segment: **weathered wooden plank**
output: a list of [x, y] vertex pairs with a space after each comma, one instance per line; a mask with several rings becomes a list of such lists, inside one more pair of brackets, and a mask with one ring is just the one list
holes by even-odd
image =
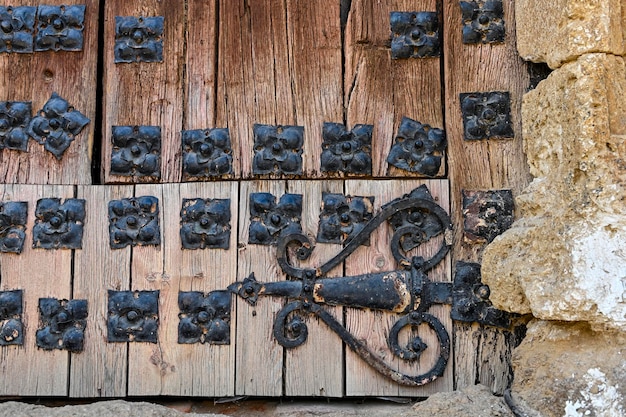
[[[516, 196], [531, 180], [523, 151], [521, 125], [521, 99], [529, 84], [529, 77], [524, 63], [518, 56], [515, 45], [515, 21], [513, 0], [504, 0], [505, 42], [497, 44], [464, 44], [462, 40], [462, 23], [461, 10], [457, 1], [444, 1], [444, 62], [446, 129], [448, 140], [448, 159], [453, 221], [456, 226], [454, 233], [454, 260], [480, 262], [484, 245], [471, 243], [463, 238], [462, 190], [511, 189]], [[506, 388], [510, 365], [500, 357], [510, 357], [510, 346], [503, 341], [509, 337], [498, 330], [462, 325], [456, 327], [456, 352], [465, 352], [456, 361], [456, 387], [461, 388], [478, 380], [491, 387], [494, 392], [501, 393]], [[486, 92], [501, 91], [510, 93], [512, 125], [514, 133], [514, 139], [464, 140], [464, 132], [460, 101], [460, 93]], [[503, 343], [492, 343], [490, 349], [468, 349], [477, 337], [482, 340], [487, 339], [500, 339]], [[482, 333], [496, 332], [491, 336], [475, 335], [476, 330]], [[490, 372], [483, 373], [487, 368], [491, 368]]]
[[6, 149], [0, 152], [0, 183], [63, 184], [87, 184], [91, 182], [91, 160], [94, 132], [94, 125], [96, 102], [96, 80], [99, 2], [95, 0], [76, 1], [72, 0], [29, 1], [25, 0], [1, 0], [0, 6], [13, 6], [64, 5], [81, 4], [86, 5], [83, 30], [84, 42], [82, 51], [42, 51], [31, 53], [0, 53], [0, 101], [23, 101], [32, 103], [32, 115], [35, 117], [55, 92], [68, 101], [70, 105], [91, 120], [74, 139], [59, 160], [31, 138], [28, 144], [28, 152]]
[[[344, 372], [343, 359], [343, 344], [339, 336], [330, 330], [324, 322], [307, 317], [303, 317], [308, 327], [308, 340], [302, 345], [294, 349], [286, 349], [285, 364], [285, 396], [314, 396], [341, 397], [343, 393]], [[315, 249], [308, 260], [300, 263], [295, 259], [292, 264], [302, 267], [316, 268], [320, 266], [339, 252], [342, 248], [342, 244], [322, 243], [316, 243], [323, 193], [343, 194], [343, 181], [289, 181], [287, 185], [289, 193], [303, 194], [302, 232], [315, 244]], [[325, 307], [339, 322], [343, 322], [343, 309], [339, 307]], [[341, 276], [343, 272], [343, 264], [331, 271], [327, 276]]]
[[[433, 366], [439, 353], [438, 348], [439, 344], [433, 332], [423, 325], [419, 327], [418, 334], [429, 347], [416, 363], [407, 363], [395, 358], [387, 346], [387, 335], [399, 316], [391, 313], [346, 308], [346, 326], [358, 339], [366, 341], [370, 350], [384, 359], [386, 363], [403, 373], [410, 375], [424, 374]], [[376, 372], [350, 350], [346, 349], [346, 395], [424, 396], [441, 391], [449, 391], [453, 389], [453, 365], [450, 359], [443, 376], [433, 382], [421, 387], [404, 387], [384, 377]], [[445, 209], [449, 210], [448, 182], [444, 180], [425, 180], [367, 181], [347, 180], [345, 186], [346, 194], [356, 196], [375, 196], [375, 213], [383, 204], [408, 193], [422, 184], [426, 184], [436, 202]], [[376, 272], [390, 271], [398, 268], [390, 250], [390, 243], [393, 232], [388, 224], [383, 224], [372, 234], [370, 247], [361, 247], [346, 260], [346, 275], [355, 275]], [[430, 279], [434, 281], [451, 281], [449, 255], [439, 265], [428, 273]], [[452, 329], [449, 305], [435, 305], [427, 312], [438, 318], [450, 334]], [[443, 235], [427, 244], [422, 244], [414, 255], [428, 257], [437, 251], [442, 240]], [[401, 343], [407, 343], [409, 335], [407, 331], [402, 337]]]
[[23, 290], [23, 318], [24, 341], [22, 346], [12, 345], [0, 347], [0, 375], [0, 395], [38, 396], [67, 396], [68, 380], [69, 353], [64, 350], [45, 351], [36, 347], [36, 332], [40, 324], [40, 316], [38, 307], [40, 298], [56, 298], [60, 300], [72, 298], [71, 281], [72, 249], [33, 249], [33, 231], [37, 201], [42, 198], [59, 198], [63, 199], [75, 197], [73, 187], [67, 186], [3, 185], [0, 190], [0, 202], [25, 201], [28, 205], [26, 236], [21, 254], [7, 253], [0, 253], [0, 290]]
[[184, 129], [202, 129], [214, 127], [215, 119], [217, 68], [217, 35], [218, 29], [217, 0], [188, 0], [188, 19], [192, 20], [190, 27], [186, 32], [186, 46], [185, 50], [186, 74], [184, 118]]
[[84, 299], [88, 301], [89, 313], [86, 330], [84, 351], [80, 354], [72, 356], [70, 371], [70, 397], [121, 397], [127, 395], [127, 343], [109, 343], [107, 330], [108, 308], [108, 290], [128, 290], [130, 285], [131, 259], [131, 248], [110, 249], [108, 205], [110, 201], [133, 197], [133, 186], [79, 186], [77, 193], [78, 198], [86, 199], [86, 216], [82, 249], [75, 252], [75, 267], [73, 283], [73, 294], [75, 299]]
[[321, 127], [324, 121], [341, 122], [343, 118], [343, 110], [341, 104], [341, 35], [338, 2], [328, 0], [305, 3], [295, 1], [275, 2], [269, 0], [250, 2], [240, 0], [224, 2], [219, 8], [220, 18], [218, 81], [217, 125], [229, 127], [234, 149], [235, 169], [245, 178], [251, 177], [254, 151], [253, 125], [257, 123], [273, 125], [296, 125], [304, 127], [303, 164], [303, 173], [311, 178], [317, 175], [321, 150]]
[[[131, 344], [129, 354], [129, 395], [223, 396], [234, 395], [235, 357], [235, 324], [233, 319], [231, 323], [231, 343], [227, 345], [201, 344], [178, 344], [179, 311], [178, 297], [180, 291], [200, 291], [204, 293], [217, 290], [224, 290], [236, 278], [238, 185], [234, 182], [209, 183], [169, 184], [161, 186], [144, 185], [136, 187], [136, 195], [153, 195], [159, 198], [161, 214], [161, 245], [157, 247], [134, 247], [133, 252], [133, 290], [159, 290], [159, 330], [157, 343]], [[183, 199], [200, 199], [230, 199], [231, 229], [228, 250], [216, 248], [182, 249], [180, 233], [181, 221], [181, 210]]]
[[[130, 2], [122, 0], [105, 2], [104, 58], [103, 136], [102, 153], [104, 181], [108, 183], [117, 182], [176, 182], [181, 180], [181, 137], [183, 110], [183, 78], [185, 30], [185, 8], [183, 0], [163, 2], [155, 0], [146, 0]], [[111, 172], [112, 134], [112, 126], [138, 126], [136, 125], [161, 127], [160, 179], [150, 176], [129, 176], [117, 175]], [[150, 17], [160, 16], [164, 18], [162, 39], [163, 49], [163, 62], [153, 62], [115, 63], [114, 53], [115, 45], [116, 21], [117, 16]], [[144, 42], [148, 41], [145, 31]], [[142, 163], [138, 156], [136, 163]]]
[[[239, 297], [236, 297], [236, 317], [237, 329], [235, 341], [236, 347], [235, 395], [278, 396], [283, 395], [283, 349], [273, 337], [272, 328], [275, 315], [284, 305], [284, 301], [278, 298], [262, 297], [255, 306], [251, 306]], [[251, 223], [250, 206], [250, 194], [255, 193], [270, 193], [275, 196], [277, 204], [282, 195], [286, 193], [286, 185], [284, 181], [253, 181], [240, 183], [239, 227], [238, 248], [239, 246], [237, 281], [242, 281], [254, 272], [257, 281], [268, 282], [286, 280], [276, 260], [276, 247], [249, 243], [249, 228]]]
[[[392, 59], [390, 52], [390, 12], [395, 11], [418, 12], [422, 11], [437, 12], [437, 1], [433, 0], [410, 1], [406, 0], [386, 0], [382, 1], [354, 0], [351, 5], [345, 32], [345, 53], [344, 104], [347, 109], [347, 121], [350, 126], [360, 123], [374, 124], [372, 143], [373, 175], [378, 177], [385, 176], [403, 177], [420, 175], [399, 169], [387, 163], [387, 157], [391, 149], [402, 118], [406, 117], [439, 129], [443, 129], [440, 65], [440, 57], [399, 59]], [[445, 175], [445, 162], [443, 162], [437, 176]]]
[[[320, 157], [322, 150], [322, 127], [324, 122], [343, 122], [342, 87], [342, 52], [340, 10], [340, 2], [333, 0], [321, 0], [310, 2], [304, 2], [296, 0], [287, 0], [287, 34], [289, 50], [289, 75], [291, 79], [296, 125], [304, 126], [303, 171], [305, 178], [327, 177], [328, 173], [320, 172]], [[277, 96], [277, 102], [282, 103], [282, 96]]]

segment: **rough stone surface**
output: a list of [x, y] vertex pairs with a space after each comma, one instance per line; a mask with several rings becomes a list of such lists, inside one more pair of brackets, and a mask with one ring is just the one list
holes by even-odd
[[624, 42], [626, 30], [626, 0], [516, 0], [517, 47], [522, 58], [535, 62], [545, 62], [552, 68], [557, 68], [565, 62], [574, 60], [585, 53], [602, 52], [623, 55], [625, 50]]
[[[49, 407], [18, 402], [10, 402], [0, 403], [0, 416], [23, 417], [136, 417], [182, 417], [190, 415], [160, 405], [142, 402], [129, 402], [118, 400], [114, 401], [104, 401], [81, 405], [68, 405], [60, 407]], [[207, 417], [219, 417], [225, 415], [219, 414], [202, 414]]]
[[513, 399], [517, 406], [531, 416], [538, 415], [548, 417], [581, 417], [586, 416], [619, 417], [626, 415], [626, 332], [595, 332], [585, 323], [546, 322], [537, 320], [529, 323], [527, 336], [514, 353], [513, 362], [515, 377], [512, 389]]
[[485, 249], [482, 270], [483, 281], [491, 287], [491, 301], [499, 308], [548, 320], [587, 321], [595, 327], [626, 330], [626, 228], [626, 100], [626, 67], [623, 58], [604, 54], [589, 54], [555, 71], [535, 89], [524, 97], [522, 112], [525, 147], [532, 174], [537, 178], [516, 200], [520, 220]]
[[488, 387], [481, 385], [474, 385], [466, 388], [462, 390], [449, 393], [438, 393], [431, 396], [425, 401], [414, 406], [412, 411], [405, 417], [430, 417], [434, 416], [441, 417], [475, 416], [488, 417], [513, 417], [513, 414], [505, 403], [502, 398], [492, 395]]
[[[514, 417], [502, 398], [492, 395], [489, 387], [478, 385], [455, 392], [435, 394], [423, 402], [413, 403], [397, 403], [372, 399], [357, 402], [348, 400], [278, 402], [274, 401], [241, 401], [234, 403], [216, 405], [212, 402], [172, 403], [168, 407], [144, 402], [105, 401], [79, 405], [67, 405], [59, 407], [52, 407], [12, 401], [0, 403], [0, 417], [127, 417], [178, 417], [194, 415], [208, 417], [269, 417], [379, 417], [448, 417], [469, 416], [492, 417]], [[208, 411], [218, 410], [219, 415]], [[176, 411], [174, 407], [184, 412]]]

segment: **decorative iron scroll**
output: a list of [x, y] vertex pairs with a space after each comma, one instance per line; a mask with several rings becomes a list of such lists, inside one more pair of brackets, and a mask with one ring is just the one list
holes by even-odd
[[[421, 186], [410, 193], [383, 206], [378, 214], [369, 220], [357, 234], [350, 239], [336, 256], [317, 268], [301, 268], [290, 265], [287, 253], [294, 253], [299, 260], [308, 259], [314, 248], [308, 237], [301, 233], [294, 233], [281, 237], [277, 244], [277, 259], [282, 271], [291, 278], [287, 281], [262, 283], [256, 280], [254, 272], [241, 282], [232, 283], [228, 289], [254, 306], [261, 296], [286, 297], [290, 302], [277, 313], [273, 327], [273, 334], [278, 343], [286, 348], [295, 348], [306, 342], [309, 333], [303, 315], [314, 315], [327, 325], [358, 355], [378, 372], [402, 385], [420, 386], [433, 381], [444, 373], [450, 354], [450, 336], [438, 318], [428, 312], [433, 304], [452, 304], [456, 300], [463, 305], [462, 311], [481, 313], [465, 315], [458, 314], [454, 319], [501, 326], [508, 324], [500, 317], [506, 317], [504, 311], [496, 320], [487, 298], [486, 286], [468, 279], [452, 283], [431, 281], [426, 274], [444, 259], [451, 245], [452, 227], [450, 218], [444, 209], [437, 205], [425, 186]], [[404, 346], [400, 344], [398, 336], [403, 328], [410, 327], [417, 331], [418, 326], [426, 325], [435, 333], [439, 346], [439, 354], [432, 368], [418, 375], [407, 375], [395, 370], [324, 309], [323, 305], [365, 308], [394, 312], [402, 315], [390, 330], [387, 341], [392, 354], [403, 360], [416, 361], [428, 347], [419, 336], [415, 336]], [[390, 243], [393, 256], [401, 267], [399, 270], [348, 277], [324, 278], [327, 273], [342, 262], [360, 246], [367, 242], [371, 234], [385, 221], [390, 222], [394, 232]], [[442, 243], [432, 257], [426, 259], [420, 256], [408, 257], [406, 253], [437, 236], [442, 236]]]

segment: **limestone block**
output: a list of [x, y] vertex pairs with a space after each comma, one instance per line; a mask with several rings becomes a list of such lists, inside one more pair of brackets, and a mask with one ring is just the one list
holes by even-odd
[[[535, 89], [524, 96], [522, 110], [524, 147], [533, 176], [546, 179], [554, 201], [574, 201], [578, 206], [569, 208], [578, 212], [587, 208], [592, 211], [599, 209], [614, 213], [623, 213], [624, 188], [626, 184], [626, 106], [626, 67], [624, 58], [603, 54], [588, 54], [574, 62], [570, 63], [555, 71]], [[588, 200], [593, 206], [577, 204]], [[551, 204], [544, 208], [551, 211], [555, 205]]]
[[527, 336], [513, 354], [514, 380], [512, 387], [512, 396], [515, 403], [528, 415], [540, 415], [546, 417], [576, 417], [591, 416], [620, 417], [626, 415], [626, 339], [626, 333], [594, 332], [584, 323], [569, 324], [554, 322], [532, 321], [528, 326]]
[[400, 415], [403, 417], [429, 417], [433, 416], [442, 417], [472, 416], [491, 417], [512, 417], [514, 416], [501, 397], [493, 396], [489, 388], [483, 385], [476, 385], [467, 387], [461, 390], [447, 393], [438, 393], [431, 396], [425, 401], [416, 404], [413, 408], [412, 412]]
[[625, 51], [626, 27], [626, 0], [518, 0], [514, 3], [516, 7], [517, 43], [518, 51], [523, 58], [535, 62], [545, 62], [553, 69], [586, 53], [603, 52], [619, 55], [623, 55]]
[[609, 329], [626, 331], [626, 224], [626, 216], [599, 215], [594, 218], [580, 219], [576, 221], [555, 217], [540, 217], [520, 220], [485, 249], [482, 266], [482, 279], [491, 289], [490, 299], [497, 308], [522, 314], [532, 313], [535, 317], [548, 320], [581, 321], [589, 322], [595, 329]]
[[491, 299], [497, 308], [550, 320], [587, 321], [599, 328], [626, 329], [626, 213], [624, 209], [626, 201], [626, 68], [623, 58], [604, 54], [588, 54], [555, 71], [535, 89], [524, 97], [522, 112], [525, 151], [535, 179], [516, 200], [520, 220], [487, 247], [483, 255], [482, 278], [491, 288]]

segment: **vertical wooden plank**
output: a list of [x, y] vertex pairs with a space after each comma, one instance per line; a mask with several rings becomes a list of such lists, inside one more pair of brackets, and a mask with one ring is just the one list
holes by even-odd
[[[161, 247], [135, 247], [133, 251], [133, 281], [132, 286], [134, 290], [159, 290], [159, 330], [157, 343], [134, 343], [130, 345], [129, 358], [129, 395], [223, 396], [234, 395], [235, 336], [234, 315], [231, 324], [231, 341], [230, 345], [190, 344], [178, 344], [179, 311], [178, 301], [179, 291], [201, 291], [205, 293], [217, 290], [225, 290], [228, 285], [236, 280], [238, 183], [234, 182], [216, 182], [209, 183], [169, 184], [161, 186], [137, 185], [136, 196], [151, 195], [158, 197], [161, 214]], [[180, 231], [182, 199], [230, 199], [231, 223], [229, 250], [208, 248], [194, 250], [182, 249]]]
[[71, 276], [72, 250], [53, 250], [38, 248], [34, 250], [32, 232], [35, 221], [35, 212], [37, 201], [42, 198], [59, 198], [64, 199], [74, 197], [73, 186], [33, 186], [5, 185], [0, 188], [0, 201], [26, 201], [28, 205], [26, 236], [22, 253], [18, 254], [0, 253], [0, 291], [21, 289], [23, 293], [23, 310], [24, 342], [22, 346], [13, 345], [0, 347], [0, 385], [0, 395], [39, 396], [67, 396], [68, 380], [69, 352], [62, 350], [45, 351], [37, 347], [35, 337], [39, 324], [39, 313], [38, 306], [40, 298], [72, 299]]
[[83, 31], [84, 43], [81, 51], [46, 51], [30, 53], [0, 53], [0, 101], [23, 101], [32, 102], [32, 111], [34, 117], [55, 92], [68, 101], [73, 107], [91, 120], [75, 138], [60, 160], [31, 139], [28, 145], [28, 153], [20, 151], [6, 149], [0, 152], [0, 183], [63, 184], [87, 184], [91, 182], [91, 159], [93, 142], [96, 98], [96, 69], [97, 65], [99, 4], [98, 0], [51, 0], [47, 1], [9, 0], [0, 0], [0, 6], [12, 6], [65, 5], [82, 4], [86, 6]]
[[[289, 48], [289, 73], [280, 76], [290, 76], [293, 89], [296, 124], [304, 127], [303, 172], [306, 178], [324, 177], [329, 174], [320, 172], [320, 158], [322, 150], [322, 127], [324, 122], [343, 122], [342, 83], [342, 52], [340, 10], [340, 2], [333, 0], [320, 0], [309, 2], [294, 0], [287, 0], [287, 33]], [[276, 96], [277, 101], [282, 103], [282, 96]]]
[[[343, 372], [344, 368], [343, 359], [343, 341], [321, 321], [307, 317], [303, 317], [308, 327], [308, 339], [304, 344], [294, 349], [286, 349], [285, 364], [285, 396], [314, 396], [337, 397], [343, 396]], [[343, 181], [289, 181], [287, 185], [289, 193], [303, 194], [302, 230], [315, 245], [315, 249], [306, 263], [299, 263], [300, 267], [316, 268], [320, 266], [339, 252], [342, 248], [342, 244], [316, 243], [317, 234], [322, 203], [322, 193], [343, 194]], [[339, 322], [343, 322], [343, 309], [339, 307], [325, 307]], [[327, 276], [341, 276], [343, 272], [343, 264], [331, 271]]]
[[[395, 11], [418, 12], [422, 11], [437, 12], [437, 0], [384, 0], [380, 1], [364, 0], [352, 0], [345, 32], [345, 53], [344, 104], [347, 109], [347, 121], [350, 126], [360, 123], [374, 124], [372, 143], [373, 175], [378, 177], [385, 176], [416, 176], [416, 174], [390, 166], [386, 161], [402, 118], [407, 117], [435, 128], [443, 129], [440, 65], [440, 58], [400, 59], [392, 60], [390, 52], [390, 12]], [[443, 163], [438, 176], [445, 174], [445, 163]]]
[[172, 320], [178, 313], [177, 303], [169, 293], [178, 291], [171, 285], [170, 276], [164, 272], [164, 260], [168, 250], [164, 243], [167, 234], [174, 231], [164, 229], [165, 221], [164, 201], [165, 188], [176, 187], [176, 185], [136, 185], [134, 197], [152, 196], [158, 199], [158, 214], [160, 234], [160, 245], [136, 246], [132, 248], [132, 257], [130, 291], [159, 291], [158, 308], [159, 327], [157, 337], [157, 343], [141, 342], [129, 342], [128, 347], [128, 395], [159, 395], [162, 386], [161, 376], [173, 371], [172, 365], [162, 359], [162, 351], [168, 343], [164, 339], [163, 323]]
[[[181, 137], [183, 110], [183, 94], [185, 23], [186, 22], [184, 0], [163, 1], [153, 0], [132, 1], [115, 0], [106, 2], [105, 8], [104, 53], [104, 90], [103, 141], [102, 152], [104, 181], [108, 183], [115, 182], [139, 182], [154, 181], [153, 177], [132, 177], [111, 174], [112, 126], [160, 126], [161, 132], [160, 182], [176, 182], [181, 180]], [[116, 16], [152, 17], [157, 16], [164, 16], [163, 49], [163, 62], [114, 63], [114, 59]]]
[[[462, 190], [511, 189], [515, 197], [529, 182], [530, 178], [523, 150], [521, 124], [521, 99], [529, 84], [529, 77], [525, 65], [516, 52], [514, 0], [504, 0], [505, 42], [497, 44], [464, 44], [462, 40], [462, 18], [458, 1], [446, 0], [444, 4], [444, 56], [446, 129], [448, 140], [448, 162], [451, 187], [452, 215], [454, 226], [454, 260], [480, 262], [484, 245], [468, 242], [463, 238]], [[510, 363], [501, 361], [500, 357], [510, 357], [511, 333], [475, 325], [459, 324], [455, 326], [456, 351], [463, 354], [456, 359], [456, 376], [457, 388], [472, 385], [477, 381], [491, 387], [494, 392], [501, 393], [507, 388]], [[509, 91], [511, 100], [511, 113], [514, 139], [465, 140], [459, 95], [466, 92]], [[490, 349], [467, 349], [476, 344], [476, 339], [498, 341], [490, 343]]]
[[83, 249], [76, 251], [73, 287], [74, 298], [87, 300], [89, 311], [86, 330], [84, 351], [80, 354], [73, 355], [70, 370], [70, 397], [121, 397], [127, 394], [127, 343], [111, 343], [107, 342], [108, 290], [129, 290], [130, 274], [131, 248], [110, 249], [108, 207], [109, 201], [133, 197], [133, 186], [79, 186], [77, 196], [86, 200], [86, 217], [83, 240]]
[[251, 2], [243, 0], [221, 0], [219, 6], [218, 75], [216, 125], [229, 128], [233, 147], [234, 171], [246, 179], [252, 175], [253, 139], [253, 123], [276, 125], [294, 125], [295, 118], [293, 93], [289, 73], [286, 12], [284, 3], [270, 0], [262, 0]]
[[[236, 297], [237, 324], [236, 343], [236, 379], [235, 395], [276, 396], [283, 395], [283, 349], [273, 337], [272, 328], [275, 315], [284, 305], [284, 300], [272, 297], [261, 297], [255, 306], [251, 306], [239, 297]], [[238, 242], [239, 247], [237, 281], [242, 281], [254, 272], [257, 280], [263, 282], [281, 281], [286, 279], [276, 261], [276, 247], [253, 244], [249, 243], [250, 209], [250, 193], [266, 192], [273, 194], [278, 201], [286, 191], [286, 184], [282, 181], [251, 181], [240, 183], [239, 233]]]
[[[360, 340], [365, 340], [370, 350], [381, 357], [390, 365], [399, 371], [409, 375], [417, 375], [427, 372], [434, 364], [438, 355], [438, 342], [433, 332], [428, 330], [425, 326], [420, 326], [419, 335], [429, 347], [415, 364], [404, 362], [393, 356], [387, 345], [387, 336], [391, 328], [400, 316], [390, 313], [346, 308], [346, 328]], [[423, 396], [442, 391], [451, 391], [453, 387], [453, 366], [451, 358], [443, 375], [433, 382], [420, 387], [404, 387], [384, 377], [376, 372], [350, 350], [346, 348], [346, 395]], [[448, 182], [444, 180], [414, 180], [372, 181], [346, 180], [346, 194], [357, 196], [375, 196], [375, 211], [379, 210], [381, 205], [408, 193], [422, 184], [426, 184], [435, 201], [446, 210], [449, 210]], [[346, 260], [346, 275], [356, 275], [375, 272], [390, 271], [398, 268], [390, 250], [391, 237], [393, 233], [390, 226], [386, 222], [372, 234], [370, 247], [361, 247]], [[427, 273], [432, 281], [451, 281], [449, 254], [437, 267]], [[427, 312], [438, 318], [451, 335], [452, 323], [450, 317], [450, 305], [434, 305]], [[443, 235], [426, 244], [420, 245], [417, 255], [428, 257], [437, 251], [442, 241]], [[405, 338], [401, 343], [408, 343], [408, 333]]]
[[187, 44], [185, 50], [186, 69], [184, 115], [183, 123], [185, 129], [202, 129], [222, 126], [215, 126], [216, 88], [217, 76], [216, 72], [217, 56], [218, 21], [217, 10], [217, 0], [188, 0], [188, 17], [191, 27], [186, 32], [186, 40]]

